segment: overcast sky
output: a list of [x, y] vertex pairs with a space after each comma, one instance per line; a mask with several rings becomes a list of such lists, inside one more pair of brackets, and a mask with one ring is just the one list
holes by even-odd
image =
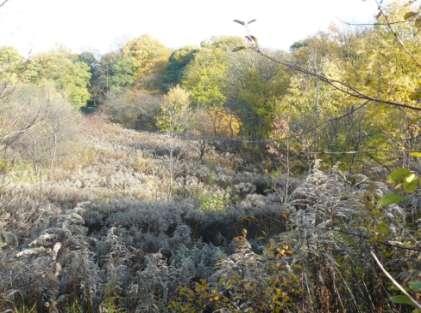
[[263, 47], [287, 49], [292, 43], [320, 30], [324, 30], [333, 23], [340, 24], [341, 20], [356, 22], [364, 22], [371, 21], [375, 12], [374, 0], [201, 0], [21, 0], [10, 0], [0, 11], [0, 46], [9, 45], [17, 47], [23, 54], [34, 53], [64, 46], [76, 52], [87, 50], [103, 53], [116, 48], [128, 39], [144, 34], [148, 34], [156, 38], [169, 47], [174, 48], [186, 45], [197, 45], [202, 41], [216, 35], [244, 35], [241, 27], [231, 21], [235, 18], [240, 19], [257, 18], [257, 23], [253, 24], [252, 31], [257, 35]]

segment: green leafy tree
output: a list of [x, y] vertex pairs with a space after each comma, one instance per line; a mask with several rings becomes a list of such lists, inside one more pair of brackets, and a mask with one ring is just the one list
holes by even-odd
[[82, 62], [75, 56], [63, 51], [57, 51], [38, 55], [29, 60], [28, 64], [25, 70], [25, 77], [29, 82], [42, 85], [46, 81], [52, 81], [57, 89], [58, 90], [62, 91], [74, 106], [79, 108], [85, 105], [90, 98], [89, 87], [89, 81], [91, 76], [88, 65]]
[[194, 48], [189, 47], [185, 47], [176, 50], [172, 53], [167, 64], [163, 73], [161, 88], [166, 91], [168, 91], [172, 87], [177, 85], [181, 83], [182, 79], [187, 67], [193, 59], [198, 50]]
[[209, 40], [206, 40], [200, 43], [202, 48], [219, 49], [229, 52], [238, 47], [244, 45], [244, 39], [240, 37], [234, 36], [216, 36], [218, 37], [213, 37]]
[[193, 103], [198, 106], [212, 107], [223, 106], [226, 100], [225, 90], [227, 82], [226, 79], [228, 64], [225, 51], [221, 49], [216, 49], [202, 48], [196, 55], [193, 62], [187, 67], [182, 83], [182, 86], [190, 92]]
[[190, 110], [190, 96], [188, 92], [179, 86], [174, 86], [176, 87], [171, 88], [167, 94], [163, 99], [161, 106], [160, 112], [157, 118], [157, 125], [160, 130], [173, 134], [183, 132], [188, 127], [188, 123]]
[[198, 106], [211, 107], [222, 107], [226, 103], [227, 97], [227, 90], [229, 83], [228, 76], [229, 60], [233, 49], [238, 46], [243, 44], [243, 40], [238, 37], [216, 37], [201, 43], [201, 49], [195, 54], [194, 59], [186, 68], [182, 82], [182, 86], [190, 92], [193, 103]]
[[9, 83], [13, 84], [19, 82], [20, 78], [24, 64], [24, 59], [19, 53], [16, 49], [8, 47], [0, 48], [0, 82], [5, 83]]
[[100, 61], [97, 80], [96, 84], [102, 92], [104, 97], [110, 93], [115, 93], [120, 91], [126, 88], [132, 87], [135, 81], [135, 76], [134, 65], [131, 59], [124, 57], [121, 53], [117, 52], [112, 52], [103, 56]]
[[[359, 100], [327, 84], [313, 75], [305, 75], [301, 72], [292, 72], [290, 87], [281, 103], [281, 113], [290, 117], [289, 129], [294, 132], [294, 145], [297, 151], [320, 151], [323, 158], [333, 163], [341, 160], [343, 166], [350, 170], [355, 163], [360, 165], [373, 161], [379, 164], [392, 165], [398, 158], [403, 166], [407, 166], [411, 158], [409, 152], [416, 149], [417, 137], [420, 133], [418, 112], [405, 110], [374, 102]], [[416, 59], [419, 55], [419, 32], [413, 23], [396, 23], [388, 26], [387, 21], [403, 21], [410, 10], [405, 4], [395, 2], [383, 9], [377, 18], [377, 24], [362, 31], [344, 33], [334, 28], [327, 33], [319, 34], [291, 46], [291, 62], [308, 71], [328, 77], [334, 81], [340, 81], [366, 95], [373, 95], [381, 99], [391, 99], [417, 107], [417, 102], [420, 82], [419, 69]]]
[[89, 67], [89, 71], [91, 75], [89, 83], [89, 90], [91, 95], [91, 99], [88, 103], [88, 106], [96, 107], [100, 101], [101, 97], [103, 94], [100, 82], [101, 74], [101, 65], [97, 58], [93, 53], [89, 52], [82, 52], [78, 57], [78, 59]]
[[171, 52], [163, 44], [147, 35], [140, 36], [142, 37], [131, 40], [125, 44], [121, 50], [122, 58], [131, 64], [135, 81], [141, 83], [146, 81], [144, 80], [153, 80], [154, 76], [162, 72], [167, 62]]
[[265, 59], [250, 52], [246, 51], [233, 58], [230, 62], [229, 72], [228, 76], [231, 83], [228, 91], [229, 105], [240, 117], [243, 123], [243, 133], [252, 138], [267, 138], [271, 128], [272, 123], [274, 119], [280, 111], [280, 101], [287, 91], [289, 83], [289, 75], [281, 68], [277, 65]]

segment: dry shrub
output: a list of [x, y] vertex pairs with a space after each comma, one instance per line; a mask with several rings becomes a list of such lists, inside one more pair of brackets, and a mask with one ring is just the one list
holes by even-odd
[[156, 164], [151, 159], [147, 158], [140, 154], [137, 154], [133, 161], [132, 168], [137, 172], [143, 173], [148, 175], [152, 175], [155, 171]]
[[239, 118], [234, 114], [227, 109], [223, 108], [211, 108], [207, 109], [199, 109], [194, 112], [192, 119], [192, 127], [191, 131], [195, 134], [204, 136], [205, 137], [234, 137], [238, 135], [240, 131], [241, 127], [241, 122]]
[[51, 86], [37, 87], [29, 85], [20, 85], [14, 90], [7, 99], [3, 99], [0, 103], [0, 144], [6, 158], [13, 162], [21, 160], [30, 162], [36, 168], [47, 165], [52, 166], [64, 156], [71, 153], [71, 142], [77, 138], [79, 133], [80, 116], [67, 101], [54, 90]]
[[128, 128], [134, 129], [153, 130], [155, 129], [155, 117], [159, 110], [160, 100], [161, 102], [160, 96], [152, 94], [142, 90], [130, 90], [115, 94], [110, 94], [102, 107], [102, 111], [107, 115], [112, 122], [118, 123]]

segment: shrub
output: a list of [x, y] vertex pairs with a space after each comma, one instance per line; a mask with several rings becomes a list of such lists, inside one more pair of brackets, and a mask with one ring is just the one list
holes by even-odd
[[4, 174], [9, 170], [10, 166], [8, 162], [6, 160], [0, 159], [0, 174]]
[[35, 168], [41, 165], [52, 165], [63, 156], [71, 153], [69, 146], [71, 141], [76, 139], [80, 122], [80, 116], [70, 104], [50, 86], [47, 85], [42, 88], [29, 85], [22, 85], [17, 87], [7, 100], [0, 102], [0, 145], [6, 153], [6, 157], [13, 161], [20, 159], [31, 162]]
[[25, 69], [23, 73], [24, 81], [29, 82], [41, 87], [47, 81], [55, 87], [57, 91], [63, 95], [78, 110], [87, 103], [91, 96], [88, 88], [91, 75], [89, 68], [85, 63], [79, 61], [77, 57], [73, 55], [69, 52], [64, 50], [60, 50], [52, 52], [39, 54], [25, 61]]
[[221, 190], [217, 190], [213, 192], [203, 192], [199, 195], [200, 209], [206, 212], [214, 212], [223, 211], [227, 206], [229, 202], [229, 194]]
[[155, 130], [155, 119], [159, 110], [160, 96], [151, 93], [143, 90], [124, 90], [124, 91], [109, 95], [102, 106], [102, 110], [109, 118], [113, 122], [121, 124], [125, 127], [134, 129], [151, 130]]
[[203, 109], [204, 108], [195, 110], [192, 119], [191, 133], [198, 135], [206, 137], [234, 137], [239, 135], [241, 127], [241, 122], [239, 118], [234, 114], [227, 109], [221, 108], [211, 108]]
[[188, 128], [188, 123], [190, 116], [190, 98], [189, 93], [179, 86], [171, 88], [167, 94], [164, 98], [160, 108], [160, 112], [156, 119], [156, 123], [158, 127], [161, 131], [172, 133], [180, 133], [184, 131]]

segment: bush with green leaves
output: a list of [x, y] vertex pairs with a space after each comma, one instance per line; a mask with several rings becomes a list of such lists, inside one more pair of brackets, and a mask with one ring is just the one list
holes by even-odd
[[91, 76], [88, 66], [83, 62], [79, 60], [77, 56], [65, 51], [56, 51], [49, 53], [39, 54], [28, 60], [24, 73], [24, 81], [43, 86], [43, 84], [47, 81], [54, 85], [57, 90], [63, 93], [63, 96], [65, 96], [71, 104], [78, 108], [86, 105], [91, 96], [89, 90], [89, 83]]
[[158, 127], [161, 131], [173, 134], [181, 133], [186, 130], [189, 126], [190, 113], [190, 95], [186, 90], [179, 86], [174, 86], [176, 87], [171, 88], [168, 92], [164, 97], [160, 107], [160, 111], [156, 119], [156, 123]]

